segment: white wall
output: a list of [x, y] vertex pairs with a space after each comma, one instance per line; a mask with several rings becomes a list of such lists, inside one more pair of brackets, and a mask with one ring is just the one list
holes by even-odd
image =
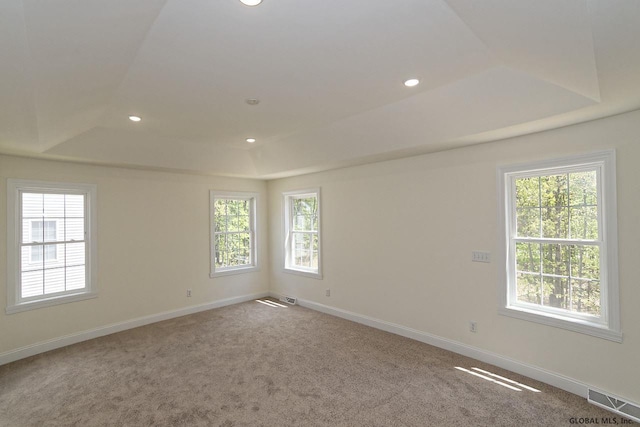
[[[640, 370], [637, 363], [640, 352], [640, 263], [636, 258], [640, 251], [640, 166], [640, 112], [636, 112], [542, 133], [428, 155], [273, 181], [269, 182], [269, 218], [272, 291], [401, 325], [471, 346], [553, 372], [640, 403]], [[608, 149], [617, 149], [620, 292], [624, 340], [622, 344], [503, 316], [497, 314], [500, 272], [497, 258], [491, 264], [471, 263], [471, 250], [487, 250], [497, 257], [499, 245], [496, 169], [501, 165]], [[281, 193], [285, 191], [321, 186], [322, 199], [323, 280], [305, 278], [283, 272]], [[478, 322], [479, 333], [473, 335], [468, 329], [470, 319]], [[325, 297], [325, 289], [331, 289], [331, 297]]]
[[[266, 184], [261, 181], [167, 173], [85, 165], [0, 156], [0, 257], [0, 355], [38, 343], [133, 319], [225, 299], [268, 291], [267, 229], [267, 207]], [[98, 298], [8, 315], [3, 312], [6, 305], [7, 264], [6, 222], [6, 178], [14, 178], [98, 184]], [[259, 247], [262, 257], [260, 271], [211, 279], [209, 275], [209, 193], [210, 189], [256, 192], [260, 194], [258, 207]], [[192, 298], [186, 298], [186, 288], [192, 289]]]

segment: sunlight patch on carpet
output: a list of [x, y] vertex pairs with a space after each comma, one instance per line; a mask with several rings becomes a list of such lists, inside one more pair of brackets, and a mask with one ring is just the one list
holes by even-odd
[[255, 302], [261, 303], [268, 306], [275, 308], [288, 308], [285, 305], [277, 303], [273, 301], [267, 300], [261, 300], [259, 299]]
[[539, 392], [541, 391], [534, 388], [521, 383], [515, 381], [484, 370], [477, 368], [473, 367], [472, 369], [476, 371], [480, 372], [484, 374], [501, 380], [515, 385], [518, 387], [537, 393], [541, 393]]
[[462, 371], [480, 378], [482, 378], [488, 381], [502, 386], [512, 390], [520, 392], [522, 390], [506, 383], [496, 380], [488, 376], [480, 374], [476, 372], [460, 367], [455, 367], [455, 369]]

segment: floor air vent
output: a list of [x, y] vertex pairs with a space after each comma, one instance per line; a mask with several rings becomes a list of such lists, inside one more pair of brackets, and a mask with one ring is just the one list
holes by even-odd
[[285, 296], [280, 299], [280, 300], [291, 305], [296, 305], [297, 301], [297, 298], [293, 297]]
[[633, 404], [595, 390], [589, 389], [588, 396], [588, 401], [591, 403], [618, 414], [631, 419], [637, 422], [640, 422], [640, 406], [635, 405]]

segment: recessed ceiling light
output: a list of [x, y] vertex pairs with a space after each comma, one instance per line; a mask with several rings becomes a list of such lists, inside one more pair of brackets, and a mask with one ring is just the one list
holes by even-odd
[[407, 80], [403, 84], [408, 87], [413, 87], [418, 85], [419, 84], [419, 80], [416, 78], [412, 78]]
[[255, 143], [256, 141], [256, 139], [254, 138], [248, 138], [247, 137], [246, 142], [251, 143]]
[[132, 115], [131, 116], [130, 114], [129, 119], [134, 122], [139, 122], [141, 121], [141, 117]]
[[263, 0], [240, 0], [244, 5], [251, 6], [255, 6], [259, 5], [262, 1]]
[[249, 98], [244, 101], [249, 105], [254, 106], [259, 104], [260, 100], [256, 98]]

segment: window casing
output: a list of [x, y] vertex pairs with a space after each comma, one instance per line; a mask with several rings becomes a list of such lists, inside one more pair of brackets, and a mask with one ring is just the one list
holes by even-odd
[[97, 293], [97, 243], [96, 186], [88, 184], [60, 183], [9, 179], [7, 184], [8, 210], [8, 227], [7, 231], [8, 261], [7, 313], [11, 313], [95, 297]]
[[588, 334], [621, 342], [618, 290], [615, 155], [612, 150], [583, 156], [504, 167], [499, 170], [500, 196], [500, 213], [503, 218], [505, 274], [505, 288], [501, 295], [500, 312], [506, 315]]
[[211, 191], [210, 195], [211, 231], [211, 277], [225, 275], [243, 273], [258, 269], [256, 229], [256, 208], [258, 196], [256, 193]]
[[284, 210], [285, 272], [300, 274], [316, 278], [321, 278], [321, 231], [320, 189], [307, 190], [284, 193]]

